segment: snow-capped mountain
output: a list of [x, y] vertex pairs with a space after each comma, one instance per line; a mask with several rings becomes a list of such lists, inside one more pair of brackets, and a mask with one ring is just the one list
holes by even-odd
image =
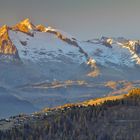
[[33, 62], [46, 61], [53, 61], [57, 62], [66, 61], [72, 62], [80, 64], [85, 63], [89, 64], [89, 61], [94, 63], [94, 67], [96, 63], [97, 64], [105, 66], [112, 65], [125, 66], [132, 67], [136, 64], [140, 64], [140, 57], [139, 59], [140, 48], [139, 41], [128, 40], [124, 38], [113, 38], [103, 37], [100, 39], [94, 39], [84, 42], [76, 40], [74, 37], [60, 30], [50, 27], [46, 27], [42, 25], [35, 25], [28, 19], [26, 19], [11, 27], [9, 27], [6, 25], [0, 28], [0, 56], [1, 60], [21, 60], [22, 62], [29, 61]]
[[89, 40], [85, 42], [82, 42], [81, 46], [84, 51], [87, 52], [88, 56], [94, 59], [98, 65], [99, 64], [105, 66], [117, 65], [122, 67], [129, 66], [127, 67], [132, 67], [136, 65], [137, 63], [139, 66], [140, 62], [140, 45], [139, 41], [133, 40], [129, 40], [122, 38], [114, 38], [102, 37], [101, 39], [97, 39]]
[[26, 19], [12, 27], [4, 26], [0, 29], [1, 33], [0, 39], [1, 43], [1, 53], [2, 55], [13, 56], [19, 57], [22, 61], [28, 60], [29, 61], [60, 61], [65, 58], [78, 63], [82, 63], [86, 61], [85, 55], [83, 50], [81, 49], [76, 40], [71, 36], [59, 30], [48, 27], [41, 25], [36, 26], [31, 23], [29, 19]]

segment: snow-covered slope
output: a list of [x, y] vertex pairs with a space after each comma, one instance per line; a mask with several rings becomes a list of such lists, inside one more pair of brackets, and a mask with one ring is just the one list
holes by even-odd
[[32, 24], [29, 20], [30, 19], [26, 19], [15, 26], [10, 30], [9, 31], [9, 37], [12, 42], [16, 47], [18, 51], [19, 56], [22, 61], [26, 60], [35, 62], [36, 61], [62, 61], [63, 59], [67, 59], [70, 61], [76, 62], [77, 63], [81, 63], [86, 62], [85, 54], [81, 52], [79, 47], [75, 40], [71, 36], [66, 34], [66, 33], [60, 31], [49, 27], [48, 28], [43, 26], [36, 26]]
[[18, 50], [19, 56], [22, 60], [39, 61], [37, 60], [46, 61], [62, 61], [60, 60], [64, 57], [66, 57], [72, 61], [79, 63], [81, 63], [85, 61], [85, 59], [84, 54], [80, 53], [78, 47], [71, 45], [61, 40], [52, 34], [50, 33], [34, 31], [34, 37], [30, 36], [18, 31], [9, 31], [9, 34], [12, 41], [14, 43]]
[[126, 66], [131, 67], [135, 66], [135, 65], [140, 63], [139, 50], [140, 46], [138, 41], [134, 41], [128, 40], [121, 38], [112, 38], [102, 37], [101, 39], [97, 39], [89, 40], [85, 42], [81, 42], [81, 46], [84, 51], [87, 52], [88, 56], [94, 59], [96, 63], [105, 66], [112, 66], [116, 65], [124, 67]]

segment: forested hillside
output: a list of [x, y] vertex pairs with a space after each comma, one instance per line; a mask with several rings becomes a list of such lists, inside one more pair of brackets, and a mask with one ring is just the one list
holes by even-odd
[[[83, 103], [72, 104], [52, 109], [45, 109], [38, 113], [33, 114], [29, 116], [23, 115], [12, 117], [4, 123], [1, 123], [3, 120], [0, 121], [0, 140], [140, 140], [140, 89], [132, 89], [128, 94], [119, 96], [87, 101]], [[9, 124], [9, 127], [6, 126]]]

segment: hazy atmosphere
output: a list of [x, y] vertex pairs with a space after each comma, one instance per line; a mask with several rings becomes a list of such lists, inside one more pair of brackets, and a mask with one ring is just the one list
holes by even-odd
[[139, 28], [140, 18], [139, 20], [140, 7], [139, 9], [140, 1], [138, 0], [1, 0], [0, 9], [0, 25], [7, 24], [12, 25], [21, 20], [28, 17], [36, 24], [40, 24], [40, 23], [58, 28], [67, 32], [81, 39], [89, 39], [99, 37], [103, 35], [106, 36], [124, 36], [128, 38], [132, 38], [139, 39], [140, 37], [139, 32], [140, 34]]
[[140, 140], [140, 28], [140, 20], [139, 16], [140, 10], [140, 0], [0, 0], [0, 93], [0, 140]]

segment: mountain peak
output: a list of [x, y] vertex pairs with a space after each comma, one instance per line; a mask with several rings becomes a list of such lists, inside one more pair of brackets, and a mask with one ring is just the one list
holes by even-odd
[[28, 18], [26, 18], [20, 22], [28, 22], [28, 23], [32, 21]]
[[25, 19], [19, 22], [19, 23], [12, 27], [13, 30], [20, 31], [25, 33], [29, 35], [32, 35], [32, 31], [35, 30], [37, 30], [35, 24], [34, 26], [28, 17], [27, 19]]
[[9, 27], [7, 25], [3, 25], [0, 29], [0, 36], [6, 33], [8, 33], [8, 31]]
[[6, 25], [5, 25], [1, 27], [0, 30], [0, 54], [4, 54], [9, 55], [14, 54], [12, 55], [17, 55], [17, 51], [16, 47], [15, 47], [10, 39], [8, 31], [9, 31], [9, 27]]
[[35, 27], [32, 23], [29, 18], [27, 18], [23, 20], [19, 23], [17, 23], [25, 26], [29, 28], [27, 29], [33, 30]]

